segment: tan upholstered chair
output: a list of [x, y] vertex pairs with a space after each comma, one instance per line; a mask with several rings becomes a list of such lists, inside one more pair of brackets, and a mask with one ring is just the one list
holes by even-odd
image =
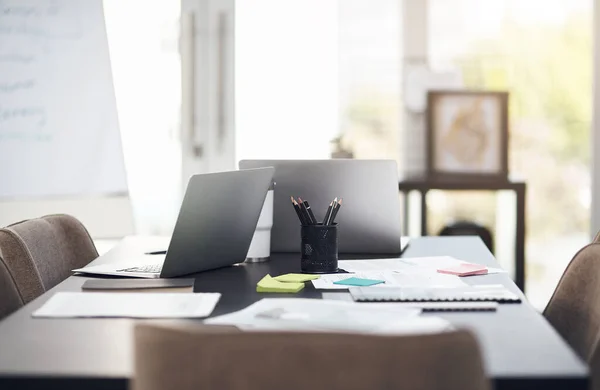
[[39, 296], [71, 275], [71, 269], [85, 266], [99, 255], [85, 227], [76, 218], [66, 215], [52, 215], [20, 222], [0, 229], [0, 319]]
[[485, 376], [478, 344], [470, 333], [463, 331], [432, 335], [408, 336], [387, 336], [310, 333], [241, 332], [229, 328], [222, 330], [218, 327], [162, 327], [146, 324], [135, 327], [135, 376], [131, 387], [136, 390], [165, 390], [169, 389], [188, 390], [272, 390], [337, 389], [352, 390], [377, 389], [428, 390], [445, 389], [478, 390], [491, 388]]
[[600, 389], [600, 358], [598, 348], [598, 341], [600, 329], [600, 242], [595, 241], [581, 249], [573, 258], [567, 267], [544, 312], [546, 318], [581, 358], [590, 364], [593, 385], [595, 389]]

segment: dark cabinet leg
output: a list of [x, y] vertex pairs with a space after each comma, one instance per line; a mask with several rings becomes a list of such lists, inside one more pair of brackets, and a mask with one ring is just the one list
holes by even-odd
[[516, 216], [517, 220], [516, 229], [515, 254], [516, 265], [515, 272], [515, 284], [525, 293], [525, 245], [526, 223], [525, 219], [526, 217], [526, 187], [523, 185], [516, 189]]
[[408, 191], [402, 191], [403, 199], [403, 224], [402, 222], [403, 229], [401, 233], [402, 235], [406, 236], [410, 235], [408, 234], [409, 224], [409, 211], [410, 207], [409, 200], [409, 196], [410, 192]]
[[427, 205], [426, 201], [427, 195], [428, 190], [422, 190], [421, 192], [420, 190], [421, 196], [421, 235], [425, 237], [428, 233], [427, 226]]

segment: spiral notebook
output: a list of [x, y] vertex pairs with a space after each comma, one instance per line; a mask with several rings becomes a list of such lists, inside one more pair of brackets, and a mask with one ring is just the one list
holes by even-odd
[[354, 301], [361, 302], [487, 302], [510, 303], [521, 303], [521, 298], [501, 285], [480, 285], [476, 286], [471, 286], [448, 288], [440, 288], [432, 287], [428, 288], [410, 287], [350, 287], [349, 291]]

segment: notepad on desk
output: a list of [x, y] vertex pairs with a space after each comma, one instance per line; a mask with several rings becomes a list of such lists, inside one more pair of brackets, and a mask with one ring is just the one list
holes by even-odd
[[[495, 312], [499, 306], [499, 302], [491, 302], [487, 301], [481, 302], [475, 302], [473, 301], [465, 302], [394, 302], [378, 301], [370, 302], [363, 301], [353, 303], [361, 306], [368, 306], [384, 308], [391, 308], [408, 309], [412, 308], [421, 310], [423, 312]], [[338, 301], [353, 302], [353, 297], [349, 294], [331, 293], [325, 292], [322, 295], [323, 300], [331, 300]]]
[[374, 305], [377, 307], [385, 307], [397, 305], [400, 308], [418, 308], [424, 313], [451, 312], [495, 312], [499, 306], [499, 302], [491, 302], [487, 301], [477, 302], [470, 301], [472, 302], [391, 302], [356, 303], [362, 305]]
[[304, 283], [296, 282], [282, 282], [275, 279], [268, 274], [260, 280], [257, 284], [256, 291], [263, 293], [296, 293], [304, 288]]
[[456, 266], [439, 268], [437, 271], [439, 273], [454, 275], [462, 277], [469, 276], [484, 275], [488, 274], [488, 268], [483, 265], [467, 263], [463, 263]]
[[140, 293], [144, 292], [157, 293], [172, 293], [176, 292], [189, 293], [193, 292], [195, 279], [189, 278], [182, 279], [173, 278], [171, 279], [94, 279], [86, 280], [82, 286], [82, 290], [92, 292], [100, 291], [111, 292], [121, 292]]
[[354, 301], [361, 302], [469, 302], [473, 301], [478, 302], [485, 302], [486, 301], [504, 303], [521, 303], [521, 298], [501, 285], [478, 285], [476, 286], [471, 286], [448, 288], [388, 287], [371, 288], [359, 287], [351, 287], [349, 291]]
[[379, 280], [360, 278], [355, 277], [351, 277], [346, 279], [335, 281], [334, 280], [333, 284], [349, 286], [371, 286], [380, 284], [384, 284], [386, 282], [383, 280]]
[[313, 280], [319, 279], [319, 275], [306, 274], [292, 273], [280, 275], [272, 278], [280, 282], [291, 283], [302, 283]]

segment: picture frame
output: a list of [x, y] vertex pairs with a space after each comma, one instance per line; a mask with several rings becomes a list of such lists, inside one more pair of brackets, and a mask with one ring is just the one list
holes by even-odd
[[509, 93], [504, 91], [439, 90], [431, 90], [427, 96], [427, 159], [426, 168], [427, 176], [432, 179], [493, 180], [508, 180], [508, 103]]

